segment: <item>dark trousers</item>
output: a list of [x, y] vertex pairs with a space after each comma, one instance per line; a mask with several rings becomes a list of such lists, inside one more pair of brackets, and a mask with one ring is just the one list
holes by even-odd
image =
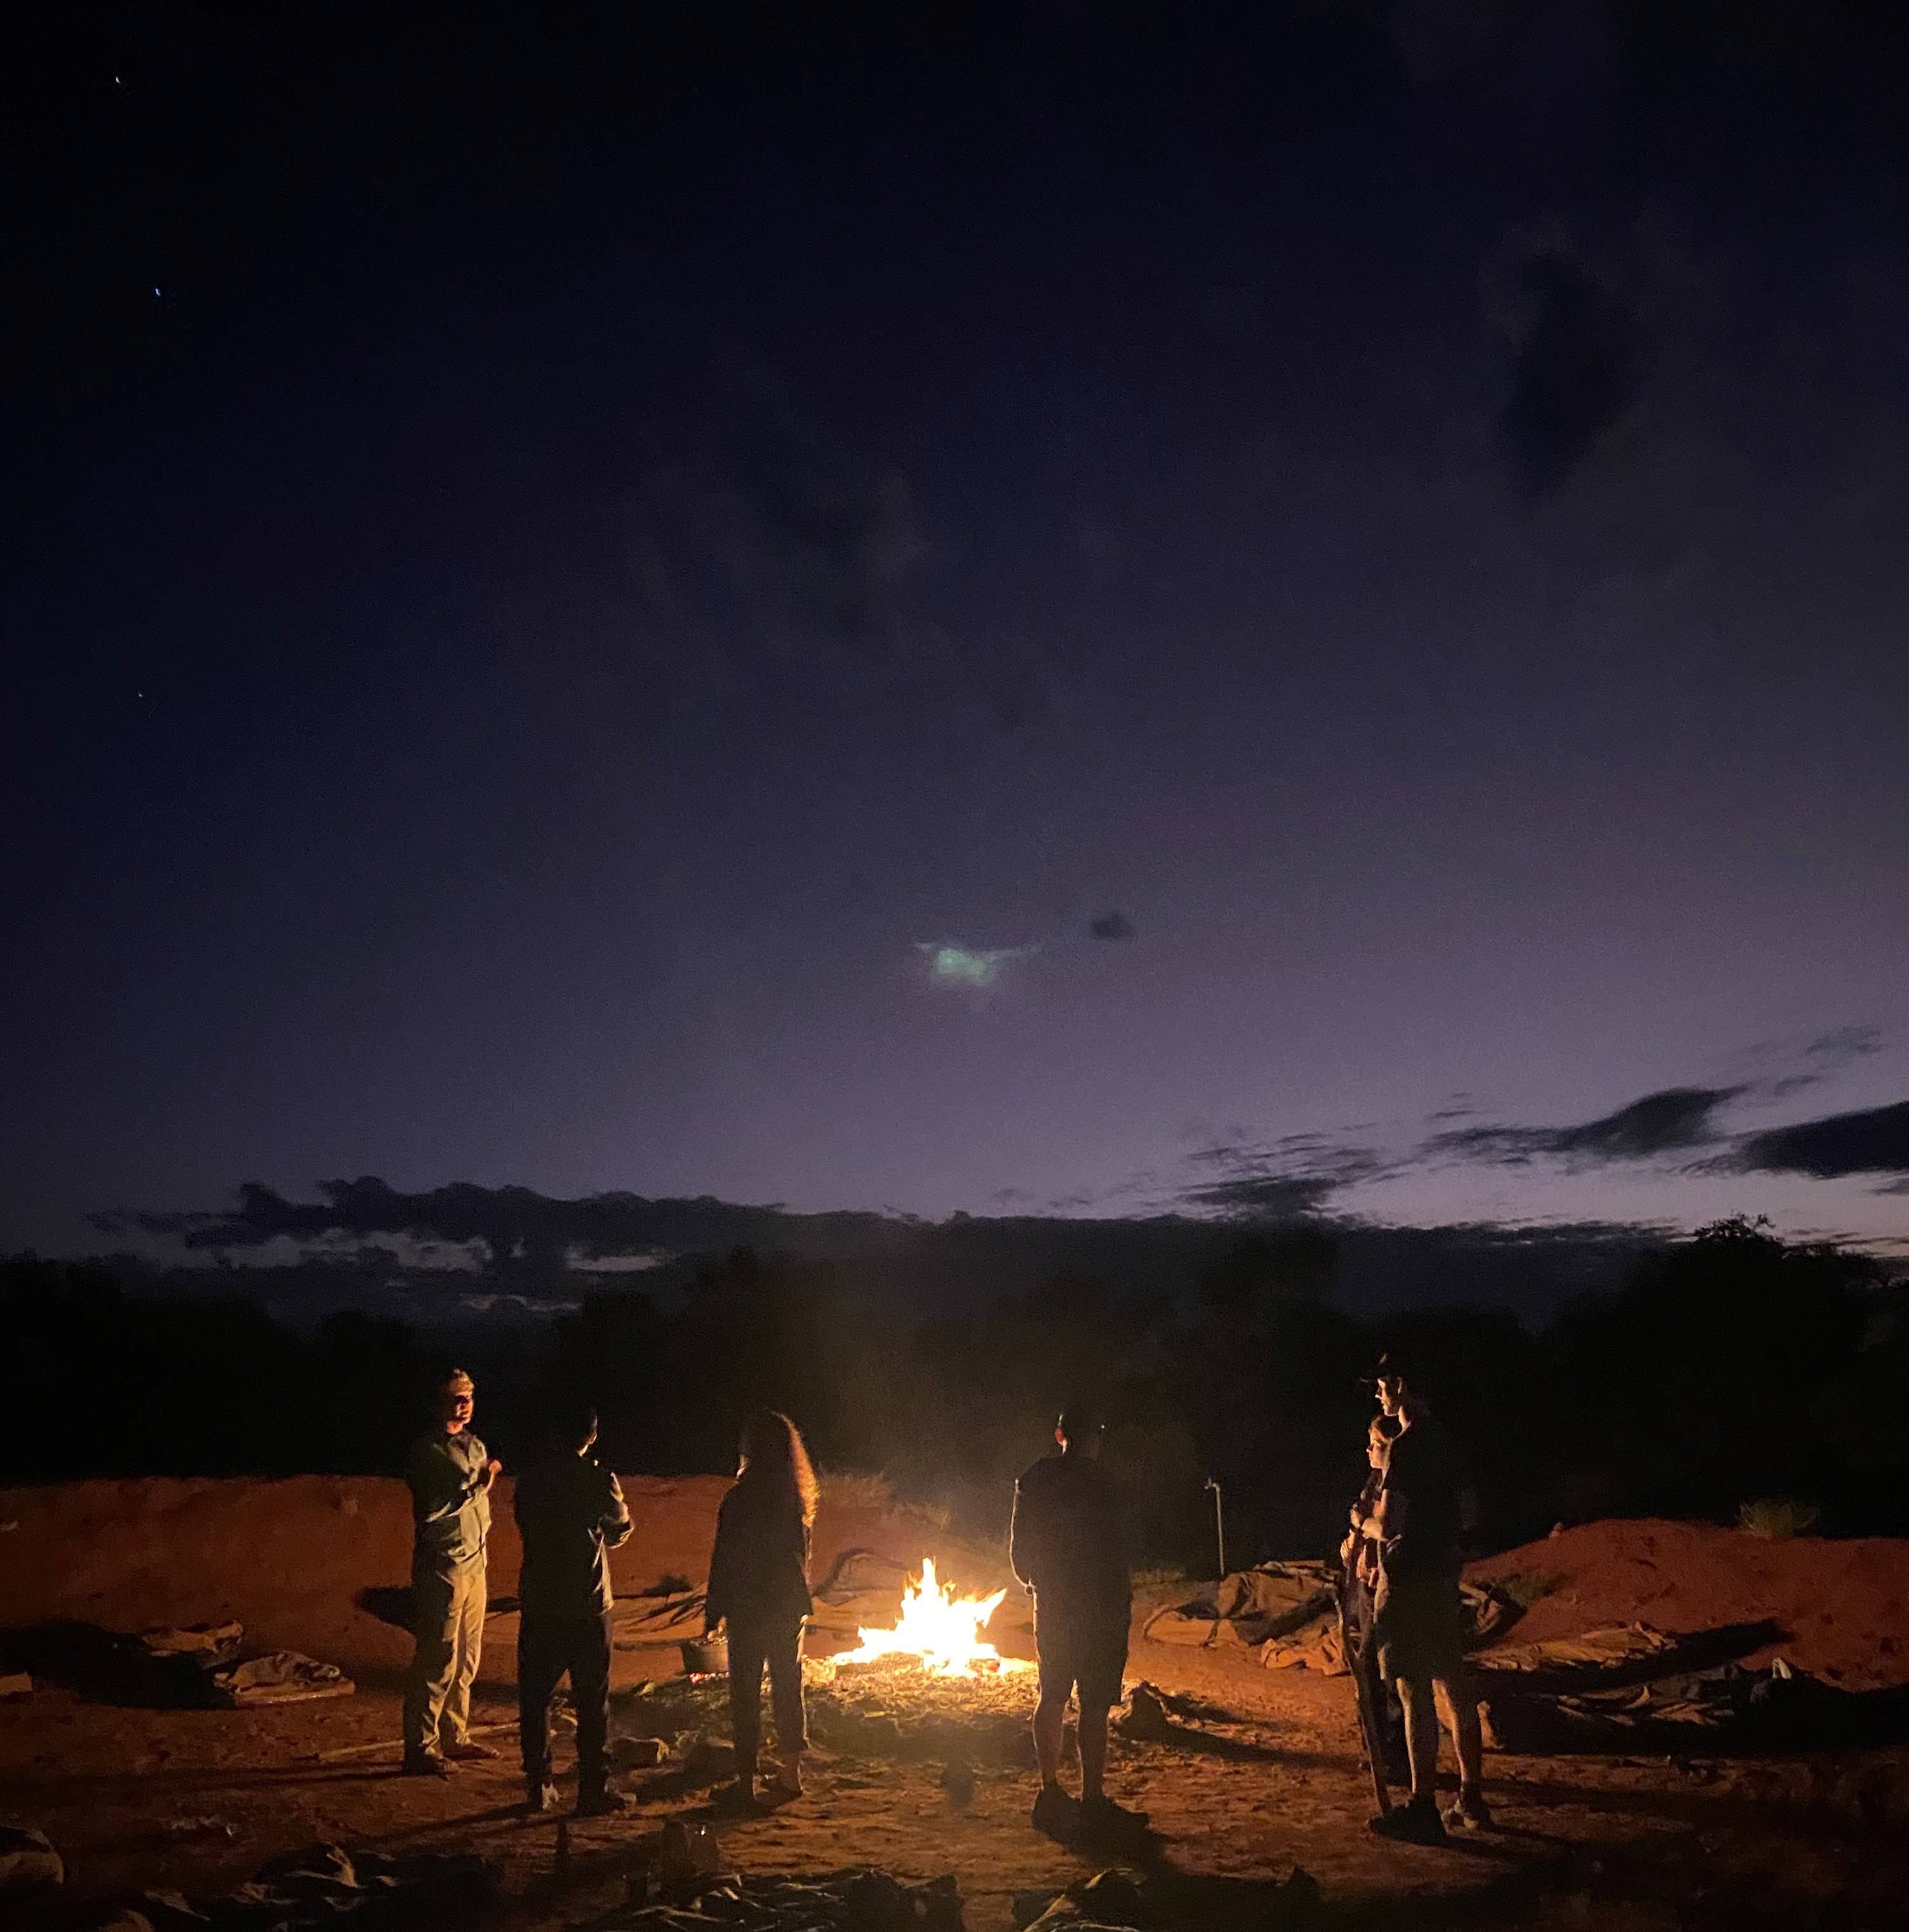
[[540, 1785], [550, 1779], [551, 1769], [549, 1712], [557, 1688], [567, 1672], [577, 1720], [577, 1747], [581, 1787], [600, 1790], [605, 1783], [611, 1622], [608, 1612], [575, 1618], [548, 1618], [524, 1612], [520, 1624], [518, 1660], [521, 1744], [527, 1782]]
[[802, 1684], [800, 1648], [804, 1620], [740, 1626], [731, 1618], [728, 1636], [728, 1658], [733, 1731], [738, 1775], [752, 1774], [760, 1744], [761, 1681], [765, 1664], [770, 1675], [778, 1748], [785, 1756], [808, 1747]]

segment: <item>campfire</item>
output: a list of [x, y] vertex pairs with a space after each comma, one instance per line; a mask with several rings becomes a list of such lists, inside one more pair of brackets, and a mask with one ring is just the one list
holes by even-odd
[[836, 1655], [831, 1661], [839, 1668], [875, 1664], [917, 1664], [926, 1675], [941, 1678], [968, 1678], [1010, 1674], [1032, 1667], [1023, 1660], [1004, 1658], [979, 1635], [1007, 1596], [1004, 1588], [985, 1597], [956, 1597], [951, 1587], [938, 1582], [932, 1558], [924, 1558], [920, 1578], [904, 1587], [899, 1622], [890, 1630], [859, 1628], [860, 1647]]

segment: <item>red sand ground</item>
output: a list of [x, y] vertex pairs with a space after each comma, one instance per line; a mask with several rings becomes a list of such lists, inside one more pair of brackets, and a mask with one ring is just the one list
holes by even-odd
[[1576, 1635], [1592, 1627], [1640, 1621], [1676, 1635], [1769, 1619], [1787, 1634], [1781, 1641], [1752, 1655], [1750, 1662], [1766, 1664], [1775, 1656], [1857, 1691], [1909, 1682], [1909, 1541], [1892, 1539], [1769, 1540], [1707, 1525], [1648, 1519], [1585, 1524], [1473, 1565], [1469, 1574], [1486, 1581], [1521, 1575], [1556, 1584], [1507, 1634], [1507, 1642], [1521, 1642]]
[[[360, 1590], [405, 1580], [410, 1538], [407, 1499], [396, 1482], [313, 1478], [278, 1484], [149, 1481], [1, 1492], [0, 1628], [73, 1618], [119, 1630], [238, 1617], [254, 1642], [296, 1648], [346, 1666], [362, 1687], [353, 1700], [252, 1712], [140, 1711], [92, 1704], [57, 1686], [0, 1706], [0, 1816], [40, 1823], [68, 1854], [79, 1894], [229, 1888], [273, 1852], [320, 1837], [382, 1847], [478, 1849], [498, 1862], [510, 1895], [512, 1932], [578, 1924], [613, 1901], [630, 1848], [698, 1799], [655, 1800], [632, 1820], [578, 1826], [569, 1890], [552, 1890], [554, 1825], [517, 1816], [518, 1777], [510, 1756], [443, 1785], [395, 1777], [398, 1684], [409, 1640], [355, 1606]], [[1220, 1884], [1277, 1880], [1303, 1864], [1335, 1909], [1421, 1923], [1432, 1910], [1559, 1932], [1586, 1922], [1655, 1932], [1847, 1915], [1849, 1925], [1897, 1923], [1908, 1892], [1909, 1753], [1823, 1754], [1785, 1762], [1494, 1757], [1487, 1768], [1504, 1832], [1448, 1852], [1385, 1844], [1364, 1829], [1370, 1802], [1346, 1681], [1260, 1669], [1250, 1653], [1190, 1651], [1136, 1640], [1128, 1675], [1211, 1699], [1238, 1714], [1213, 1750], [1117, 1744], [1109, 1780], [1117, 1795], [1149, 1809], [1170, 1866]], [[1562, 1580], [1511, 1634], [1514, 1641], [1639, 1618], [1676, 1631], [1772, 1616], [1795, 1633], [1784, 1654], [1858, 1688], [1899, 1680], [1909, 1544], [1758, 1542], [1715, 1528], [1645, 1522], [1588, 1526], [1478, 1567]], [[875, 1862], [914, 1879], [956, 1872], [974, 1932], [1007, 1928], [1015, 1893], [1058, 1888], [1094, 1864], [1033, 1834], [1025, 1820], [1032, 1780], [1019, 1772], [988, 1775], [966, 1814], [952, 1813], [933, 1765], [818, 1754], [810, 1795], [767, 1818], [722, 1828], [725, 1851], [742, 1868], [812, 1872]], [[626, 1478], [637, 1530], [614, 1562], [619, 1591], [704, 1572], [721, 1480]], [[818, 1563], [857, 1544], [907, 1562], [932, 1552], [964, 1585], [1004, 1580], [986, 1555], [956, 1546], [905, 1512], [824, 1505], [817, 1538]], [[476, 1703], [480, 1722], [511, 1718], [515, 1618], [491, 1619]], [[505, 1487], [491, 1558], [493, 1592], [514, 1589], [518, 1557]], [[674, 1670], [668, 1652], [617, 1653], [616, 1682]], [[1012, 1599], [993, 1634], [1004, 1648], [1019, 1648]], [[319, 1754], [362, 1742], [383, 1746], [374, 1756], [326, 1762]]]
[[[0, 1491], [0, 1521], [18, 1524], [0, 1538], [0, 1628], [72, 1618], [119, 1630], [240, 1619], [250, 1644], [301, 1651], [337, 1664], [366, 1683], [403, 1666], [410, 1653], [409, 1637], [356, 1605], [365, 1587], [408, 1583], [412, 1532], [409, 1496], [402, 1482], [371, 1478], [301, 1477], [275, 1483], [151, 1479]], [[725, 1478], [621, 1478], [635, 1526], [629, 1541], [612, 1556], [613, 1584], [620, 1594], [639, 1592], [671, 1573], [700, 1582], [705, 1573]], [[841, 1549], [861, 1545], [904, 1562], [935, 1550], [960, 1581], [974, 1562], [909, 1513], [825, 1504], [816, 1523], [814, 1574], [822, 1576]], [[488, 1576], [493, 1596], [515, 1593], [521, 1552], [512, 1512], [512, 1480], [504, 1476], [495, 1490]]]

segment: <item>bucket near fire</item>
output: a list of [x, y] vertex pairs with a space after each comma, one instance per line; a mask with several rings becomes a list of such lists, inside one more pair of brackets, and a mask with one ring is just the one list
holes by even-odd
[[680, 1646], [684, 1672], [691, 1675], [726, 1675], [728, 1671], [727, 1644], [725, 1637], [707, 1637], [682, 1642]]

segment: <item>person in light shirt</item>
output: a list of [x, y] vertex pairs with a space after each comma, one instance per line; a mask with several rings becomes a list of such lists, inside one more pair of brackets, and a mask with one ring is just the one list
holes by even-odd
[[494, 1750], [469, 1737], [470, 1691], [479, 1667], [486, 1604], [486, 1556], [491, 1522], [490, 1494], [502, 1467], [471, 1428], [476, 1387], [468, 1372], [457, 1368], [448, 1373], [437, 1390], [433, 1426], [414, 1445], [405, 1469], [415, 1519], [412, 1598], [416, 1650], [407, 1678], [404, 1712], [404, 1770], [407, 1775], [449, 1776], [461, 1761], [496, 1757]]

